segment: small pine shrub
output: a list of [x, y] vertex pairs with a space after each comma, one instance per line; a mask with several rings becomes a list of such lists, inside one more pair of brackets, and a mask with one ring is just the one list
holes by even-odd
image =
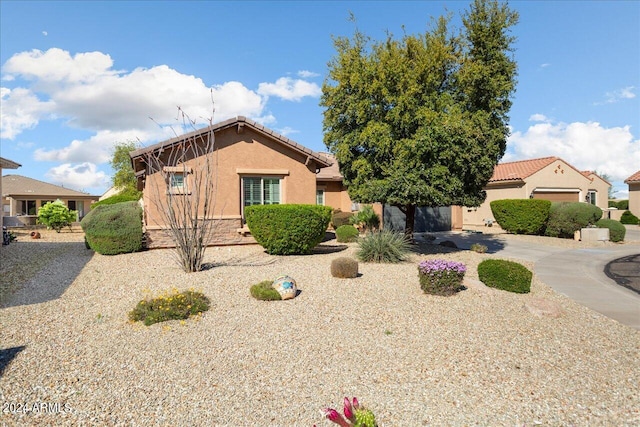
[[43, 224], [59, 233], [63, 227], [67, 227], [71, 228], [72, 223], [77, 220], [77, 212], [69, 209], [62, 201], [59, 200], [47, 203], [38, 210], [38, 223]]
[[292, 204], [285, 204], [281, 205], [257, 205], [246, 207], [245, 212], [247, 224], [252, 235], [259, 244], [271, 255], [309, 254], [324, 238], [331, 216], [331, 208], [327, 206]]
[[640, 219], [637, 217], [631, 212], [627, 210], [627, 211], [623, 212], [620, 221], [623, 224], [636, 225], [640, 223]]
[[340, 257], [332, 260], [331, 265], [331, 273], [333, 277], [342, 278], [354, 278], [358, 276], [358, 262], [354, 259], [347, 257]]
[[103, 255], [113, 255], [141, 251], [143, 234], [142, 229], [142, 210], [137, 202], [130, 201], [111, 205], [103, 205], [91, 210], [81, 221], [81, 225], [84, 231], [87, 242], [91, 249]]
[[383, 230], [370, 233], [358, 240], [359, 248], [356, 253], [357, 258], [364, 262], [373, 262], [396, 263], [406, 260], [411, 247], [409, 242], [403, 233], [396, 233], [391, 231]]
[[147, 299], [140, 301], [134, 309], [129, 314], [129, 319], [133, 321], [142, 321], [146, 326], [165, 321], [186, 319], [193, 315], [200, 315], [209, 309], [210, 305], [209, 299], [202, 293], [189, 290], [190, 291], [178, 292], [175, 288], [173, 291], [153, 299]]
[[337, 242], [344, 243], [352, 242], [356, 241], [359, 235], [359, 231], [352, 225], [342, 225], [335, 230]]
[[332, 212], [331, 221], [332, 229], [337, 230], [337, 228], [341, 226], [350, 224], [350, 218], [353, 217], [353, 213], [349, 212], [343, 212], [339, 210], [336, 210]]
[[492, 213], [498, 224], [507, 232], [515, 234], [536, 235], [541, 233], [549, 217], [551, 202], [545, 200], [533, 199], [506, 199], [492, 201], [490, 205]]
[[418, 266], [420, 285], [422, 289], [425, 293], [436, 295], [447, 296], [453, 295], [462, 289], [462, 283], [466, 270], [466, 266], [459, 262], [437, 259], [435, 260], [427, 260], [420, 262]]
[[598, 220], [602, 217], [602, 210], [598, 207], [587, 203], [573, 202], [559, 202], [552, 203], [546, 228], [546, 235], [552, 237], [569, 238], [573, 238], [575, 232], [590, 225], [595, 225]]
[[475, 243], [471, 245], [470, 250], [475, 252], [478, 253], [486, 253], [488, 249], [489, 248], [485, 245], [477, 243]]
[[277, 300], [281, 300], [281, 296], [279, 292], [272, 287], [272, 281], [266, 280], [251, 286], [250, 291], [251, 295], [258, 300], [271, 301]]
[[626, 233], [626, 229], [624, 225], [620, 222], [615, 220], [607, 219], [601, 219], [595, 224], [599, 228], [608, 228], [610, 232], [609, 237], [610, 241], [615, 242], [619, 242], [623, 241]]
[[478, 275], [480, 280], [486, 285], [490, 287], [516, 293], [529, 293], [533, 274], [525, 267], [518, 263], [510, 261], [498, 259], [488, 259], [481, 262], [478, 266]]

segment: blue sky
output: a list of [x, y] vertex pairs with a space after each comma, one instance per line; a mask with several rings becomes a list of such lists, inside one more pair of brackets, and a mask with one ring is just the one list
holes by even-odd
[[[335, 53], [331, 36], [352, 36], [355, 25], [347, 19], [353, 11], [358, 29], [375, 39], [382, 40], [388, 30], [396, 35], [425, 32], [432, 18], [451, 12], [454, 26], [459, 27], [460, 13], [470, 5], [465, 1], [395, 1], [359, 2], [339, 1], [183, 2], [128, 1], [44, 2], [3, 0], [0, 4], [1, 124], [0, 155], [23, 165], [15, 173], [99, 195], [108, 188], [112, 171], [108, 165], [114, 143], [134, 140], [145, 146], [172, 136], [178, 105], [195, 118], [211, 118], [211, 87], [215, 102], [214, 122], [238, 115], [247, 116], [314, 150], [324, 152], [320, 90], [330, 59]], [[622, 181], [640, 167], [640, 1], [514, 1], [509, 5], [520, 14], [520, 23], [511, 31], [517, 38], [515, 56], [519, 69], [518, 84], [510, 116], [512, 131], [504, 161], [557, 155], [582, 170], [596, 170], [609, 175], [619, 198], [626, 197], [626, 186]]]

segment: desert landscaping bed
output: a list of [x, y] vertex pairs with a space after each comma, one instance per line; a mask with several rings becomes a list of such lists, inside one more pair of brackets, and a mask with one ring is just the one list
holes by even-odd
[[[360, 278], [334, 279], [328, 270], [332, 258], [353, 255], [356, 245], [325, 242], [315, 255], [280, 257], [266, 255], [259, 246], [209, 248], [206, 271], [186, 274], [173, 262], [171, 249], [101, 257], [85, 248], [81, 231], [57, 233], [44, 232], [41, 241], [22, 237], [1, 251], [3, 276], [15, 260], [37, 260], [37, 269], [12, 270], [12, 289], [0, 311], [0, 395], [3, 406], [0, 422], [7, 425], [171, 425], [294, 426], [331, 425], [321, 414], [322, 407], [339, 405], [344, 396], [356, 396], [374, 411], [380, 426], [459, 425], [505, 426], [524, 425], [638, 425], [640, 421], [640, 333], [581, 306], [556, 293], [534, 277], [531, 294], [519, 295], [478, 286], [476, 265], [490, 255], [424, 245], [428, 254], [413, 255], [411, 262], [396, 265], [360, 263]], [[212, 302], [211, 310], [193, 319], [160, 323], [149, 327], [127, 321], [127, 314], [141, 298], [173, 288], [201, 290]], [[468, 289], [450, 297], [426, 296], [419, 287], [416, 264], [419, 260], [438, 257], [466, 263]], [[293, 300], [273, 302], [256, 301], [249, 294], [249, 285], [287, 273], [296, 279], [301, 293]], [[559, 304], [560, 316], [539, 316], [525, 307], [534, 300]], [[19, 413], [7, 409], [44, 403], [57, 410]]]

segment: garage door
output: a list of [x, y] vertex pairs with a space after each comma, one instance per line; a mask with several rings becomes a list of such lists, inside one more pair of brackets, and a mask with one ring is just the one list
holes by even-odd
[[[419, 233], [426, 232], [447, 231], [452, 230], [451, 207], [438, 207], [434, 208], [428, 207], [416, 207], [414, 223], [414, 232]], [[396, 231], [403, 231], [406, 223], [406, 216], [398, 207], [385, 204], [383, 208], [383, 228]]]
[[539, 199], [548, 200], [552, 202], [579, 202], [579, 192], [551, 192], [537, 191], [533, 193], [533, 199]]

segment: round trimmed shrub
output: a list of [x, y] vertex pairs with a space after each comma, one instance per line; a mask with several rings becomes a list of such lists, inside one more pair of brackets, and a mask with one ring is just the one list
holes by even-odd
[[623, 241], [626, 233], [626, 229], [624, 225], [620, 222], [615, 220], [607, 219], [601, 219], [595, 224], [599, 228], [607, 228], [611, 231], [609, 237], [611, 242], [619, 242]]
[[640, 223], [640, 219], [637, 217], [631, 212], [627, 210], [621, 215], [620, 223], [624, 224], [635, 225], [639, 224]]
[[258, 205], [250, 206], [245, 209], [245, 215], [248, 227], [253, 237], [269, 254], [278, 255], [309, 254], [324, 238], [331, 216], [331, 208], [327, 206], [294, 204], [285, 204], [283, 205]]
[[518, 263], [506, 260], [496, 259], [488, 259], [481, 262], [477, 267], [479, 279], [487, 286], [494, 288], [516, 293], [529, 293], [533, 274], [525, 267]]
[[573, 238], [575, 232], [590, 225], [595, 225], [598, 220], [602, 217], [602, 210], [598, 207], [587, 203], [573, 202], [558, 202], [552, 203], [546, 228], [546, 236], [565, 238]]
[[335, 230], [339, 227], [345, 225], [349, 225], [352, 217], [353, 217], [353, 213], [349, 212], [343, 212], [339, 210], [335, 210], [332, 214], [331, 219], [331, 224], [333, 229]]
[[475, 243], [471, 245], [470, 250], [475, 252], [478, 253], [486, 253], [488, 249], [488, 247], [487, 246], [479, 243]]
[[266, 280], [251, 286], [250, 291], [251, 295], [255, 298], [259, 300], [269, 301], [280, 300], [282, 299], [280, 293], [272, 287], [273, 282], [269, 280]]
[[537, 235], [542, 232], [549, 217], [551, 202], [546, 200], [532, 199], [505, 199], [492, 201], [490, 205], [492, 213], [497, 223], [506, 231], [514, 234]]
[[357, 228], [352, 225], [342, 225], [335, 230], [337, 242], [345, 243], [352, 242], [356, 241], [359, 235]]
[[99, 206], [105, 205], [109, 205], [131, 201], [138, 201], [142, 197], [142, 193], [140, 192], [133, 193], [129, 192], [125, 192], [111, 196], [107, 198], [92, 204], [90, 209], [94, 209]]
[[333, 277], [342, 278], [354, 278], [358, 276], [358, 262], [354, 259], [347, 257], [340, 257], [332, 260], [331, 265], [331, 273]]
[[86, 240], [91, 249], [103, 255], [113, 255], [134, 252], [141, 250], [143, 246], [142, 241], [143, 237], [142, 224], [142, 210], [137, 202], [132, 201], [109, 205], [103, 205], [91, 210], [81, 221], [81, 226], [85, 233]]

